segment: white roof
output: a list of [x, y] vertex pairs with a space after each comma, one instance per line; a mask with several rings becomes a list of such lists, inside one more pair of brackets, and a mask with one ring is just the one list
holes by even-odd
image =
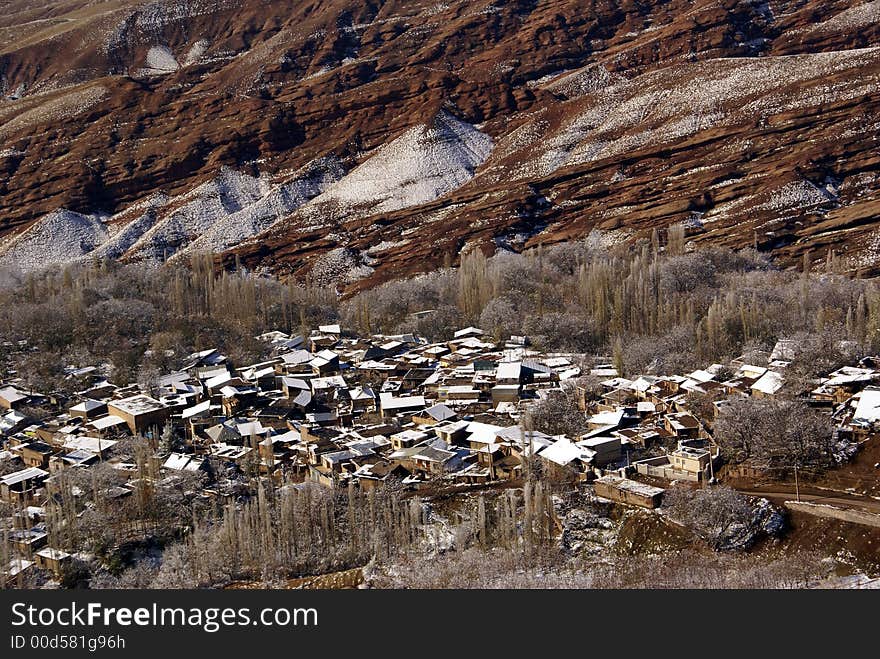
[[865, 382], [869, 381], [874, 377], [875, 373], [874, 369], [870, 369], [851, 367], [843, 367], [830, 374], [831, 378], [824, 382], [825, 385], [836, 386], [860, 382]]
[[210, 348], [205, 350], [193, 353], [188, 356], [188, 359], [192, 360], [195, 359], [200, 359], [211, 355], [217, 352], [217, 348]]
[[588, 459], [593, 456], [590, 452], [576, 445], [566, 438], [561, 438], [556, 442], [545, 448], [538, 455], [556, 464], [562, 465], [566, 465], [578, 459]]
[[211, 404], [210, 400], [206, 400], [191, 407], [184, 409], [181, 414], [181, 417], [185, 419], [202, 413], [209, 412]]
[[63, 448], [75, 450], [84, 450], [92, 453], [97, 454], [112, 447], [118, 443], [116, 441], [86, 436], [69, 436], [63, 444]]
[[338, 324], [332, 324], [330, 325], [320, 325], [318, 328], [320, 332], [328, 334], [341, 334], [341, 326]]
[[497, 443], [497, 432], [505, 428], [497, 425], [473, 421], [467, 423], [466, 432], [469, 433], [468, 441], [488, 444]]
[[206, 380], [204, 384], [210, 389], [218, 388], [222, 386], [233, 378], [232, 374], [225, 370], [221, 374], [217, 375]]
[[760, 378], [768, 369], [764, 367], [746, 364], [745, 364], [737, 371], [736, 377]]
[[294, 430], [289, 430], [285, 432], [271, 437], [272, 442], [289, 443], [297, 442], [301, 441], [301, 432]]
[[474, 389], [474, 387], [470, 385], [450, 385], [442, 388], [441, 391], [446, 391], [447, 393], [460, 394], [479, 394], [478, 390]]
[[256, 393], [258, 391], [255, 387], [249, 386], [239, 386], [227, 385], [220, 388], [220, 392], [223, 397], [228, 399], [237, 396]]
[[212, 455], [223, 458], [237, 459], [251, 452], [251, 448], [247, 447], [230, 445], [222, 442], [211, 444], [209, 448]]
[[4, 567], [3, 573], [9, 576], [15, 576], [35, 564], [31, 561], [19, 558], [14, 558], [9, 561], [8, 565]]
[[597, 479], [597, 482], [607, 483], [612, 485], [621, 490], [625, 490], [636, 494], [651, 497], [664, 493], [663, 489], [652, 486], [636, 481], [624, 478], [620, 478], [612, 475], [608, 475]]
[[106, 429], [118, 425], [123, 425], [127, 422], [122, 418], [115, 415], [108, 415], [92, 421], [88, 424], [94, 428], [100, 430]]
[[622, 421], [624, 413], [624, 409], [617, 409], [619, 410], [601, 412], [591, 416], [588, 420], [588, 423], [592, 425], [609, 426], [618, 426]]
[[295, 350], [289, 353], [282, 355], [282, 360], [287, 364], [295, 365], [309, 362], [312, 358], [312, 354], [305, 350]]
[[750, 387], [754, 390], [771, 395], [774, 394], [781, 389], [784, 383], [782, 374], [769, 370], [764, 374]]
[[699, 383], [707, 382], [714, 379], [715, 376], [707, 370], [697, 370], [688, 374], [688, 377], [694, 380]]
[[34, 553], [40, 556], [46, 558], [54, 560], [63, 560], [71, 556], [71, 554], [59, 549], [48, 547], [46, 547]]
[[123, 399], [111, 401], [107, 404], [125, 413], [135, 416], [164, 409], [166, 408], [160, 401], [143, 394], [139, 394]]
[[612, 389], [617, 389], [621, 388], [628, 387], [634, 382], [626, 378], [620, 377], [616, 377], [600, 382], [601, 385]]
[[349, 394], [352, 400], [371, 400], [375, 399], [375, 394], [372, 389], [368, 385], [363, 387], [356, 387], [350, 390]]
[[0, 398], [2, 398], [10, 403], [16, 402], [27, 398], [26, 394], [23, 394], [13, 387], [5, 387], [0, 390]]
[[94, 410], [106, 405], [104, 402], [91, 399], [87, 399], [80, 403], [71, 407], [69, 411], [76, 412], [86, 412]]
[[339, 375], [331, 376], [311, 379], [311, 383], [313, 391], [321, 389], [340, 388], [347, 388], [348, 385], [343, 377]]
[[309, 390], [309, 383], [305, 380], [301, 378], [289, 376], [282, 376], [281, 381], [283, 386], [290, 388], [305, 390]]
[[257, 435], [270, 431], [271, 429], [263, 427], [259, 420], [254, 420], [252, 421], [247, 421], [236, 423], [235, 426], [237, 431], [241, 437], [247, 437], [252, 434]]
[[426, 405], [424, 396], [395, 397], [391, 392], [380, 393], [381, 406], [383, 410], [402, 409], [408, 409], [422, 407]]
[[854, 415], [854, 421], [873, 422], [880, 421], [880, 389], [874, 388], [867, 388], [859, 394], [859, 398]]
[[557, 374], [558, 374], [560, 380], [569, 380], [577, 377], [581, 375], [581, 371], [580, 367], [573, 366], [568, 368], [558, 370]]
[[521, 374], [522, 363], [518, 361], [514, 362], [502, 362], [497, 365], [496, 372], [496, 379], [500, 380], [505, 379], [519, 379]]
[[269, 341], [284, 340], [289, 338], [289, 335], [277, 330], [272, 330], [259, 335], [256, 338], [263, 341]]
[[641, 376], [630, 384], [630, 388], [636, 391], [644, 392], [661, 380], [661, 378], [652, 376]]
[[162, 466], [169, 469], [181, 471], [197, 471], [204, 460], [190, 455], [175, 453], [171, 453]]
[[11, 473], [4, 476], [0, 477], [0, 482], [7, 486], [14, 485], [27, 480], [38, 478], [48, 477], [49, 472], [36, 467], [31, 467]]

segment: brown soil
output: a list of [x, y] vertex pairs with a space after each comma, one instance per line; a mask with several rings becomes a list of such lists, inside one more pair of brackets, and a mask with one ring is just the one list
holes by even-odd
[[[867, 54], [861, 67], [828, 71], [810, 64], [816, 73], [796, 80], [784, 74], [763, 82], [748, 73], [736, 83], [747, 95], [734, 101], [713, 101], [710, 79], [747, 60], [787, 64], [789, 55], [844, 52], [880, 43], [880, 23], [854, 29], [814, 28], [859, 0], [808, 0], [773, 3], [774, 17], [755, 3], [709, 0], [626, 2], [572, 0], [493, 2], [371, 2], [269, 3], [259, 0], [184, 3], [192, 9], [184, 17], [172, 10], [181, 3], [96, 2], [9, 0], [0, 19], [0, 237], [17, 231], [53, 209], [118, 212], [158, 190], [177, 195], [215, 176], [222, 165], [280, 177], [321, 155], [335, 154], [350, 168], [411, 125], [431, 121], [441, 107], [494, 136], [497, 147], [474, 181], [434, 202], [397, 212], [345, 217], [332, 227], [306, 231], [296, 213], [256, 241], [235, 250], [245, 265], [304, 275], [317, 257], [340, 246], [359, 251], [417, 230], [411, 243], [383, 251], [371, 277], [348, 285], [349, 290], [436, 267], [470, 240], [490, 247], [495, 239], [524, 235], [514, 248], [584, 236], [593, 228], [623, 231], [629, 241], [744, 199], [753, 200], [689, 231], [694, 242], [759, 247], [793, 266], [809, 248], [820, 262], [828, 246], [852, 258], [843, 268], [871, 273], [878, 269], [870, 246], [880, 206], [880, 154], [876, 141], [880, 95], [864, 85], [880, 72], [880, 55]], [[513, 173], [533, 164], [537, 149], [555, 139], [602, 101], [606, 83], [576, 94], [548, 75], [595, 64], [634, 83], [619, 88], [618, 111], [648, 93], [656, 101], [617, 128], [584, 124], [583, 131], [633, 144], [613, 154], [518, 178]], [[180, 60], [202, 39], [209, 44], [203, 61], [162, 76], [139, 75], [150, 47], [165, 46]], [[837, 195], [809, 209], [787, 207], [769, 193], [793, 184], [823, 188], [830, 181]], [[671, 90], [691, 88], [692, 100], [669, 120], [656, 118]], [[781, 106], [731, 119], [750, 100], [774, 96]], [[639, 137], [697, 121], [696, 130], [664, 140]], [[517, 148], [509, 137], [518, 127], [538, 141]], [[82, 101], [100, 87], [100, 101]], [[25, 93], [18, 101], [6, 99], [19, 89]]]

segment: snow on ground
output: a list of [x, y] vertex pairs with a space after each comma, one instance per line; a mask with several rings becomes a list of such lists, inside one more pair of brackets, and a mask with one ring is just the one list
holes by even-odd
[[[108, 89], [100, 85], [91, 85], [68, 92], [45, 101], [36, 97], [29, 99], [32, 106], [0, 124], [0, 139], [13, 132], [35, 125], [64, 121], [84, 112], [93, 106], [101, 102], [108, 94]], [[11, 107], [10, 114], [17, 112], [17, 107]]]
[[827, 20], [809, 27], [802, 31], [808, 33], [824, 33], [860, 29], [880, 22], [880, 0], [874, 0], [847, 9]]
[[471, 180], [477, 167], [485, 161], [492, 149], [492, 138], [466, 123], [442, 111], [431, 124], [412, 127], [400, 136], [376, 150], [372, 156], [307, 205], [303, 212], [311, 225], [318, 225], [331, 217], [350, 216], [357, 208], [376, 213], [385, 213], [430, 202], [456, 189]]
[[64, 209], [60, 209], [43, 217], [23, 232], [15, 236], [0, 247], [0, 255], [4, 261], [17, 267], [24, 273], [40, 270], [51, 264], [64, 264], [73, 262], [87, 255], [108, 238], [109, 233], [105, 223], [107, 219], [106, 215], [85, 215]]
[[189, 49], [182, 62], [183, 66], [189, 66], [198, 63], [207, 50], [209, 43], [207, 40], [199, 40]]
[[[93, 255], [99, 258], [117, 259], [123, 255], [151, 228], [156, 224], [160, 209], [168, 204], [169, 198], [163, 192], [150, 195], [147, 199], [132, 206], [113, 218], [110, 224], [110, 236], [108, 240], [97, 248]], [[119, 222], [121, 215], [130, 217], [134, 214], [134, 219], [124, 223]]]
[[[839, 205], [836, 193], [832, 188], [822, 188], [804, 179], [790, 182], [774, 188], [763, 189], [757, 194], [739, 196], [732, 200], [720, 204], [708, 210], [699, 220], [704, 224], [714, 222], [720, 219], [727, 219], [748, 214], [772, 212], [777, 214], [783, 212], [821, 211], [823, 207]], [[742, 179], [735, 179], [734, 184]]]
[[112, 216], [78, 214], [63, 209], [44, 216], [29, 229], [0, 247], [0, 255], [11, 261], [18, 261], [23, 271], [37, 270], [49, 265], [72, 262], [85, 257], [117, 258], [160, 262], [177, 255], [203, 251], [222, 251], [257, 235], [326, 189], [344, 173], [337, 159], [328, 157], [316, 160], [292, 175], [291, 179], [274, 185], [267, 177], [254, 177], [226, 168], [215, 178], [175, 198], [158, 192]]
[[234, 212], [220, 218], [188, 247], [183, 251], [222, 251], [255, 236], [321, 193], [340, 178], [343, 172], [336, 158], [323, 158], [311, 163], [295, 174], [292, 180], [269, 189], [264, 196]]
[[326, 253], [317, 259], [310, 272], [310, 277], [315, 284], [322, 285], [329, 285], [338, 283], [349, 282], [369, 276], [375, 270], [364, 263], [362, 256], [358, 251], [348, 248], [340, 247]]
[[598, 92], [607, 87], [624, 82], [625, 78], [618, 74], [613, 74], [600, 64], [594, 64], [561, 76], [543, 86], [547, 90], [560, 95], [568, 99], [575, 99], [591, 93]]
[[799, 209], [806, 209], [822, 205], [832, 201], [829, 194], [807, 181], [796, 181], [772, 191], [769, 200], [754, 207], [754, 211], [770, 210], [775, 211], [794, 208]]
[[166, 73], [178, 70], [180, 66], [171, 50], [166, 46], [152, 46], [146, 56], [146, 62], [147, 68], [160, 72]]
[[216, 178], [203, 184], [174, 200], [175, 209], [148, 230], [131, 246], [126, 255], [138, 259], [162, 261], [184, 248], [218, 222], [258, 201], [268, 193], [271, 187], [268, 179], [253, 177], [224, 167]]
[[185, 24], [188, 19], [210, 15], [241, 6], [241, 0], [152, 0], [154, 1], [136, 5], [119, 15], [119, 19], [105, 29], [105, 47], [108, 52], [134, 45], [142, 45], [152, 43], [163, 34], [168, 25]]
[[[767, 116], [782, 109], [793, 110], [877, 93], [880, 83], [876, 70], [880, 59], [880, 47], [847, 51], [760, 58], [717, 59], [646, 74], [635, 79], [604, 87], [577, 100], [566, 102], [581, 109], [556, 130], [542, 138], [539, 151], [530, 144], [523, 164], [512, 173], [514, 177], [522, 179], [548, 175], [562, 167], [605, 159], [646, 147], [667, 143], [713, 127], [754, 120], [754, 116]], [[849, 76], [844, 83], [827, 82], [836, 74], [853, 69], [864, 70], [859, 76]], [[519, 132], [527, 136], [530, 130], [524, 126]]]

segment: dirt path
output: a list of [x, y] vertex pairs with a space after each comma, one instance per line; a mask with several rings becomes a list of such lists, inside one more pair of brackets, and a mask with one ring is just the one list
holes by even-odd
[[[827, 490], [803, 485], [800, 489], [800, 501], [805, 502], [830, 505], [846, 509], [855, 509], [880, 514], [880, 500], [867, 496], [833, 490]], [[737, 489], [745, 495], [764, 497], [776, 503], [797, 499], [794, 484], [776, 483], [764, 486], [755, 485], [747, 489]]]

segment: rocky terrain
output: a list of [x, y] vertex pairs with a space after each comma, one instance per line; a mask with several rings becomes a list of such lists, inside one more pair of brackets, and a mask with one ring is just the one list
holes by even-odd
[[157, 262], [211, 249], [222, 262], [308, 277], [351, 290], [452, 262], [467, 243], [515, 250], [601, 231], [609, 242], [633, 240], [682, 222], [694, 244], [753, 245], [798, 268], [807, 252], [818, 265], [833, 248], [844, 271], [867, 274], [880, 272], [880, 1], [874, 0], [474, 0], [462, 2], [347, 0], [292, 3], [249, 0], [132, 2], [128, 0], [1, 0], [0, 10], [0, 256], [5, 264], [25, 271], [93, 256]]

